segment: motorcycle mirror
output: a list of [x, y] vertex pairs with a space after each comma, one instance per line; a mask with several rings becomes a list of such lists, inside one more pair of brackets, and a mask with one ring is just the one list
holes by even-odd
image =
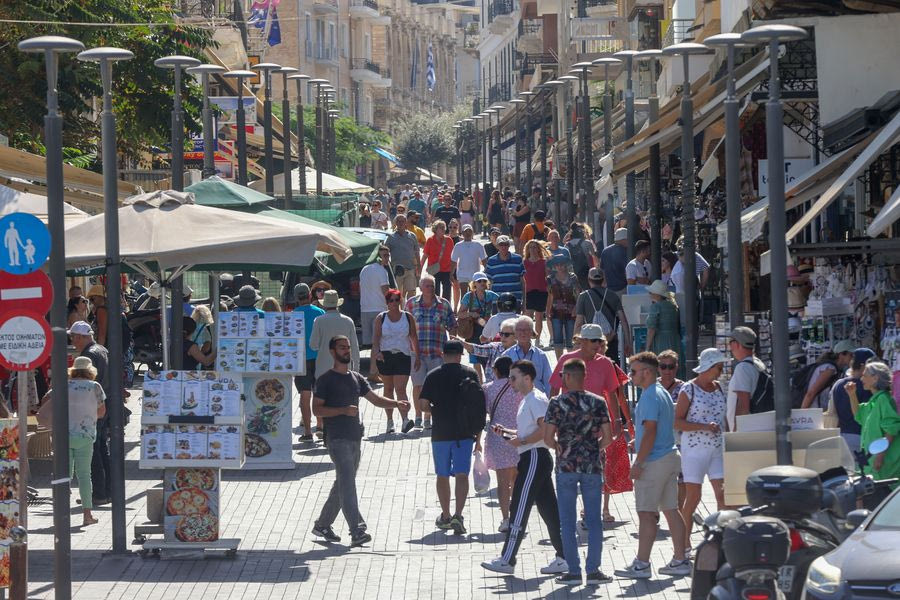
[[889, 448], [890, 444], [889, 440], [885, 436], [872, 441], [868, 447], [868, 452], [873, 455], [880, 454], [884, 452]]
[[848, 524], [854, 529], [858, 528], [870, 515], [870, 511], [865, 509], [858, 509], [852, 511], [847, 514], [846, 520]]

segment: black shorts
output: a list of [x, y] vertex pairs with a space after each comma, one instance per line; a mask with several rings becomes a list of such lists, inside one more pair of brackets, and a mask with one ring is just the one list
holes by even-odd
[[411, 373], [411, 358], [409, 355], [399, 352], [382, 351], [383, 360], [375, 361], [379, 374], [387, 376], [409, 376]]
[[310, 359], [306, 361], [306, 374], [294, 377], [295, 386], [298, 392], [309, 391], [314, 391], [316, 359]]
[[526, 296], [525, 309], [530, 311], [545, 312], [548, 298], [548, 292], [536, 290], [531, 290], [526, 292]]

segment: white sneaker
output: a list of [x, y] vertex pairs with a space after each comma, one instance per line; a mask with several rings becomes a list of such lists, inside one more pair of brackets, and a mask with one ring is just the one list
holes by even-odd
[[425, 418], [423, 421], [423, 429], [426, 430], [430, 430], [432, 427], [430, 418]]
[[678, 576], [685, 576], [691, 574], [691, 563], [689, 559], [685, 559], [680, 561], [674, 559], [666, 565], [658, 569], [659, 574]]
[[504, 574], [513, 574], [514, 570], [514, 566], [509, 564], [508, 562], [499, 557], [488, 561], [482, 562], [481, 566], [487, 570]]
[[638, 567], [634, 561], [625, 569], [615, 569], [615, 575], [619, 577], [635, 579], [649, 579], [652, 575], [652, 570], [649, 563], [643, 567]]
[[502, 519], [501, 523], [498, 529], [499, 532], [504, 533], [508, 531], [509, 529], [509, 520], [507, 519]]
[[540, 569], [540, 573], [545, 575], [554, 574], [559, 574], [568, 572], [568, 563], [563, 558], [555, 557], [547, 566]]
[[387, 426], [386, 433], [390, 434], [395, 432], [395, 426], [393, 420], [388, 420], [387, 422]]

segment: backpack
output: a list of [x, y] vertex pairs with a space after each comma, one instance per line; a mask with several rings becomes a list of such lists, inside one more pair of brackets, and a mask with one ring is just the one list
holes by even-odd
[[600, 308], [598, 308], [594, 301], [592, 291], [594, 289], [588, 290], [588, 297], [590, 300], [594, 310], [594, 314], [591, 322], [594, 324], [600, 325], [604, 335], [608, 337], [615, 333], [615, 326], [609, 320], [602, 309], [607, 306], [605, 301], [608, 293], [608, 288], [604, 288], [604, 294], [601, 300]]
[[756, 385], [751, 395], [749, 409], [751, 414], [756, 414], [775, 410], [774, 403], [774, 389], [773, 380], [767, 369], [760, 370], [756, 365], [751, 357], [740, 362], [748, 362], [757, 369], [758, 375]]
[[546, 237], [546, 230], [542, 231], [533, 223], [529, 225], [533, 229], [533, 234], [532, 239], [539, 241], [545, 241]]
[[459, 397], [461, 401], [461, 408], [459, 412], [460, 424], [459, 434], [465, 437], [471, 437], [476, 435], [484, 429], [487, 414], [486, 405], [486, 399], [483, 389], [476, 379], [470, 376], [465, 375], [459, 385]]
[[829, 389], [840, 377], [840, 371], [834, 363], [830, 362], [822, 363], [818, 362], [814, 362], [804, 366], [792, 373], [790, 380], [790, 384], [792, 407], [796, 409], [801, 407], [812, 377], [816, 369], [824, 364], [829, 364], [834, 367], [834, 371], [825, 389]]
[[583, 277], [586, 276], [589, 270], [589, 258], [583, 247], [583, 238], [576, 238], [566, 243], [566, 248], [569, 250], [573, 265], [573, 269], [576, 275]]

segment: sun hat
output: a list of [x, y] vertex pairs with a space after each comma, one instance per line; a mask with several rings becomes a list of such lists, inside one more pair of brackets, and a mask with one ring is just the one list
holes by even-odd
[[78, 356], [73, 360], [72, 370], [85, 370], [92, 371], [96, 374], [96, 370], [90, 358], [86, 356]]
[[340, 306], [344, 303], [344, 300], [341, 298], [336, 290], [327, 290], [323, 298], [322, 303], [323, 308], [336, 308]]
[[473, 274], [472, 279], [475, 282], [485, 280], [489, 280], [489, 279], [488, 275], [484, 272], [482, 271], [478, 271]]
[[75, 321], [67, 332], [70, 335], [93, 335], [93, 330], [88, 322], [82, 321]]
[[161, 289], [159, 283], [155, 282], [148, 287], [147, 292], [149, 296], [155, 298], [159, 298], [161, 294]]
[[693, 372], [699, 374], [704, 372], [719, 364], [727, 362], [727, 358], [724, 353], [715, 348], [707, 348], [701, 352], [698, 366], [693, 369]]
[[619, 241], [627, 240], [628, 232], [627, 228], [622, 227], [615, 230], [614, 235], [614, 241], [618, 242]]
[[733, 329], [728, 335], [729, 338], [735, 340], [744, 347], [750, 349], [755, 347], [757, 339], [756, 333], [748, 327], [744, 326], [740, 326]]
[[233, 297], [233, 301], [237, 307], [245, 307], [254, 306], [262, 298], [252, 285], [245, 285], [241, 287], [237, 296]]
[[670, 292], [665, 283], [660, 280], [654, 280], [646, 289], [648, 293], [663, 297], [669, 296]]
[[589, 323], [582, 326], [580, 333], [576, 337], [587, 340], [607, 340], [602, 330], [602, 327], [598, 324]]
[[93, 284], [86, 295], [86, 297], [90, 298], [96, 296], [106, 298], [106, 294], [105, 287], [99, 284]]

